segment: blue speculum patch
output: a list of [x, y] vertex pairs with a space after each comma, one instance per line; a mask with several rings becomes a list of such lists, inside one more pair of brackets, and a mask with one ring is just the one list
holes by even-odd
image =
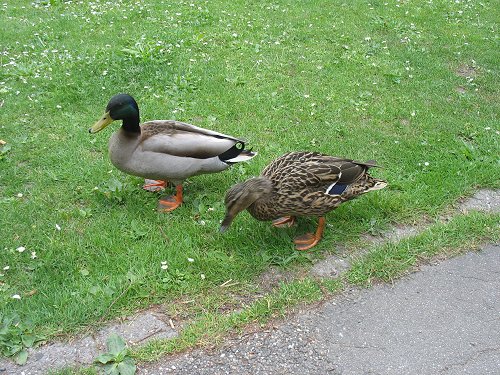
[[326, 193], [330, 195], [340, 195], [346, 190], [349, 185], [347, 184], [340, 184], [338, 183], [328, 189]]

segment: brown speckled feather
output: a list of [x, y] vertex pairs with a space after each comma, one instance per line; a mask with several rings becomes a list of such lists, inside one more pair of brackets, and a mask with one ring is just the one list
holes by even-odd
[[[367, 172], [370, 167], [375, 167], [376, 163], [372, 161], [364, 163], [348, 159], [334, 157], [314, 152], [291, 152], [280, 157], [269, 164], [263, 171], [260, 177], [253, 179], [252, 185], [258, 186], [259, 181], [271, 183], [272, 188], [262, 194], [247, 207], [250, 214], [259, 220], [271, 220], [283, 216], [322, 216], [345, 202], [371, 190], [377, 190], [386, 186], [385, 181], [373, 178]], [[232, 199], [237, 199], [237, 192], [245, 189], [245, 182], [234, 187], [235, 192], [229, 191], [226, 200], [226, 206], [230, 205]], [[342, 184], [340, 194], [328, 193], [335, 184]]]

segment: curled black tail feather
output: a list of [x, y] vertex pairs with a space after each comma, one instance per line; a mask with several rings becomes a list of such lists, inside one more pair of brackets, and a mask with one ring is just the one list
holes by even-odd
[[221, 161], [225, 162], [236, 157], [246, 150], [244, 150], [245, 145], [244, 142], [238, 141], [236, 144], [229, 149], [218, 156]]

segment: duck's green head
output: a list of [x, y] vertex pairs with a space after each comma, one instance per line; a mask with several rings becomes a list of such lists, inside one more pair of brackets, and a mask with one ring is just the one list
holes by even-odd
[[111, 98], [107, 106], [104, 114], [89, 130], [90, 133], [95, 133], [100, 131], [116, 120], [123, 120], [123, 126], [126, 130], [135, 131], [139, 130], [139, 111], [138, 106], [133, 97], [127, 94], [118, 94]]

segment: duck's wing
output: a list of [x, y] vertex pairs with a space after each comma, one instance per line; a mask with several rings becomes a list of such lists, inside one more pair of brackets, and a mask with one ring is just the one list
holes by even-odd
[[326, 162], [321, 158], [324, 156], [318, 153], [294, 152], [282, 156], [274, 161], [263, 170], [262, 175], [269, 178], [281, 189], [292, 191], [296, 191], [304, 189], [312, 189], [337, 182], [341, 175], [341, 171], [338, 165]]
[[273, 162], [263, 171], [262, 175], [266, 176], [277, 182], [281, 186], [291, 189], [299, 190], [302, 189], [313, 190], [317, 189], [331, 194], [335, 194], [333, 188], [336, 184], [346, 186], [356, 181], [363, 176], [368, 168], [377, 166], [375, 161], [371, 161], [364, 163], [349, 159], [335, 157], [314, 152], [293, 152], [284, 155]]
[[140, 145], [143, 151], [147, 151], [172, 155], [182, 157], [187, 157], [204, 159], [218, 156], [229, 150], [234, 146], [241, 150], [244, 148], [244, 141], [237, 138], [182, 122], [170, 120], [156, 120], [144, 123], [141, 127], [141, 138]]

